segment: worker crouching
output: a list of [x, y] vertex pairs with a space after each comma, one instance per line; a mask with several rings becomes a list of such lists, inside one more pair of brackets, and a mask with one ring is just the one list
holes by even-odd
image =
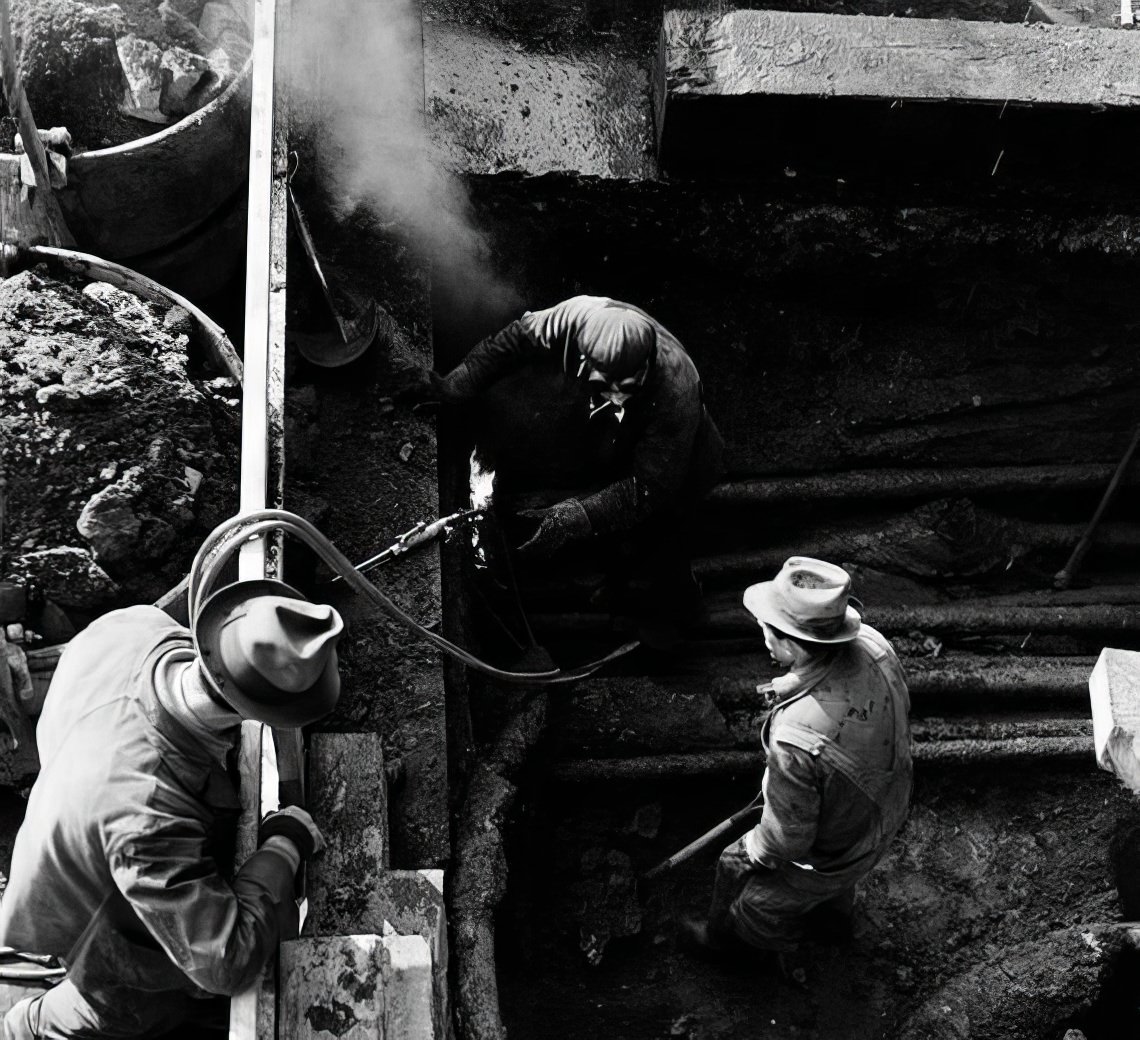
[[295, 878], [301, 863], [324, 845], [320, 832], [305, 810], [290, 807], [269, 815], [262, 824], [258, 848], [231, 880], [225, 867], [232, 854], [239, 803], [227, 764], [238, 745], [243, 718], [288, 728], [312, 723], [332, 710], [340, 693], [336, 646], [344, 625], [333, 607], [313, 604], [279, 581], [260, 580], [223, 587], [203, 604], [190, 631], [153, 606], [133, 606], [101, 617], [73, 639], [60, 659], [39, 721], [38, 736], [41, 765], [13, 851], [11, 878], [0, 906], [0, 944], [56, 956], [68, 969], [67, 977], [53, 989], [15, 1004], [3, 1022], [7, 1039], [151, 1036], [223, 1013], [209, 998], [235, 994], [255, 982], [281, 942], [298, 934]]
[[610, 298], [582, 295], [525, 315], [478, 344], [447, 376], [421, 371], [407, 393], [470, 408], [479, 452], [497, 473], [498, 487], [507, 494], [540, 492], [550, 506], [521, 511], [520, 553], [541, 561], [586, 538], [607, 546], [608, 568], [615, 587], [639, 582], [650, 587], [642, 597], [657, 605], [696, 590], [688, 566], [686, 534], [694, 507], [723, 474], [723, 441], [705, 406], [698, 369], [675, 336], [640, 308]]
[[781, 954], [794, 950], [810, 932], [813, 921], [850, 926], [856, 884], [880, 861], [906, 818], [912, 784], [908, 691], [899, 661], [885, 637], [864, 623], [849, 602], [850, 578], [839, 566], [796, 556], [787, 561], [775, 580], [748, 587], [743, 605], [756, 617], [775, 663], [791, 670], [771, 683], [771, 691], [778, 699], [761, 732], [767, 763], [762, 783], [764, 806], [760, 823], [720, 854], [708, 922], [684, 922], [685, 939], [705, 954], [729, 953], [743, 946]]

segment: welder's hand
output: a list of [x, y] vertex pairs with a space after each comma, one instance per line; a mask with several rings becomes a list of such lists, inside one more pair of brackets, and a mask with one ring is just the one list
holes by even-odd
[[568, 499], [545, 509], [519, 511], [519, 516], [540, 521], [538, 528], [528, 540], [517, 548], [523, 556], [541, 557], [553, 554], [568, 542], [588, 536], [592, 529], [589, 517], [581, 503], [576, 499]]
[[272, 836], [279, 836], [289, 839], [297, 848], [304, 862], [324, 849], [326, 844], [323, 836], [308, 812], [298, 806], [289, 806], [280, 810], [269, 813], [264, 817], [259, 828], [258, 841], [259, 846]]
[[9, 671], [14, 696], [18, 705], [23, 706], [25, 711], [29, 710], [33, 697], [33, 685], [24, 650], [17, 643], [7, 641], [0, 633], [0, 667], [6, 666]]
[[410, 404], [438, 403], [444, 399], [443, 378], [434, 371], [423, 366], [411, 366], [396, 373], [392, 385], [392, 397], [401, 403]]

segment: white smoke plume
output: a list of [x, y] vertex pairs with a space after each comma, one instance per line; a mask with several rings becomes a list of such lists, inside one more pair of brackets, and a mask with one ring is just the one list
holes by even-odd
[[321, 143], [321, 180], [334, 212], [341, 217], [350, 216], [362, 206], [433, 262], [433, 277], [447, 281], [457, 299], [470, 299], [484, 309], [509, 309], [516, 304], [515, 294], [495, 277], [486, 240], [473, 223], [470, 201], [462, 181], [448, 170], [432, 145], [425, 121], [422, 27], [419, 0], [354, 0], [334, 4], [319, 0], [303, 0], [293, 6], [292, 94], [304, 118], [315, 122]]

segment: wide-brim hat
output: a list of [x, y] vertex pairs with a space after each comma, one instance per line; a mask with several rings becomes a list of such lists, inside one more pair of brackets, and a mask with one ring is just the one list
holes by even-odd
[[746, 589], [743, 598], [744, 607], [757, 619], [787, 634], [812, 643], [830, 644], [846, 642], [855, 638], [862, 623], [860, 614], [851, 604], [851, 577], [842, 568], [824, 561], [805, 557], [792, 557], [787, 560], [774, 580], [753, 584]]
[[334, 708], [339, 698], [340, 684], [336, 644], [343, 631], [343, 620], [332, 606], [311, 603], [300, 593], [285, 583], [268, 578], [235, 582], [215, 592], [201, 606], [194, 621], [193, 634], [203, 673], [214, 692], [243, 717], [281, 728], [297, 728], [319, 720]]

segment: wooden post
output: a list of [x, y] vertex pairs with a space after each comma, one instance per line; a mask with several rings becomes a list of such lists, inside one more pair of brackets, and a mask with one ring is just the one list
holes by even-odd
[[[272, 169], [274, 134], [274, 67], [277, 0], [255, 0], [254, 17], [246, 269], [243, 405], [239, 510], [243, 514], [265, 508], [268, 481], [267, 396], [269, 376], [271, 282], [271, 229]], [[265, 576], [264, 540], [243, 545], [239, 558], [239, 577], [244, 580]]]
[[76, 244], [67, 226], [51, 186], [50, 171], [45, 149], [40, 137], [19, 74], [10, 21], [9, 0], [0, 0], [0, 58], [2, 65], [4, 91], [9, 111], [18, 123], [22, 140], [34, 172], [40, 204], [53, 244], [74, 249]]
[[[290, 0], [255, 0], [254, 16], [244, 342], [242, 438], [239, 513], [282, 506], [284, 479], [284, 381], [288, 130], [283, 85], [275, 77], [278, 32], [284, 38], [289, 25]], [[258, 791], [258, 812], [244, 814], [239, 832], [238, 862], [254, 851], [258, 824], [264, 812], [279, 805], [280, 783], [277, 768], [276, 741], [294, 767], [303, 761], [300, 730], [272, 734], [263, 726], [256, 740], [258, 773], [248, 773], [246, 766], [254, 762], [254, 736], [243, 729], [243, 786]], [[272, 959], [259, 984], [231, 1000], [230, 1040], [272, 1040], [276, 1036], [277, 958]], [[281, 575], [281, 545], [264, 538], [242, 546], [237, 563], [240, 580]]]

